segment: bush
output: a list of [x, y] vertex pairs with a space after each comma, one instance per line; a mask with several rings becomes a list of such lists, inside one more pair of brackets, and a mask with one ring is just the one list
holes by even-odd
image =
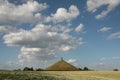
[[113, 69], [113, 71], [120, 71], [117, 69]]
[[37, 71], [43, 71], [43, 69], [39, 68], [37, 69], [35, 70]]
[[89, 70], [88, 67], [84, 67], [83, 69], [84, 71], [88, 71]]
[[82, 71], [84, 69], [81, 68], [79, 68], [77, 69]]
[[25, 71], [34, 71], [33, 67], [29, 68], [30, 67], [26, 67], [22, 70]]

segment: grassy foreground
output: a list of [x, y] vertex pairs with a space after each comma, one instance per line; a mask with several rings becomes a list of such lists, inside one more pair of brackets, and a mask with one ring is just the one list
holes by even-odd
[[120, 72], [118, 71], [0, 71], [0, 80], [120, 80]]
[[54, 75], [58, 75], [65, 76], [70, 79], [75, 80], [120, 80], [120, 72], [118, 71], [49, 71], [44, 73], [49, 73]]
[[70, 80], [68, 79], [67, 79], [63, 76], [54, 76], [47, 73], [42, 72], [38, 71], [0, 71], [0, 80]]

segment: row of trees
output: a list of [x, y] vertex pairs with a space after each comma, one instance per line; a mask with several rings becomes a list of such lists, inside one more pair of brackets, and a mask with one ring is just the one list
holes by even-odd
[[[32, 68], [34, 67], [28, 68], [30, 67], [24, 67], [23, 71], [42, 71], [44, 70], [40, 68], [34, 69]], [[80, 68], [78, 68], [78, 70], [83, 71], [90, 71], [92, 70], [87, 67], [82, 68], [84, 69]], [[113, 71], [120, 71], [117, 69], [113, 69]], [[19, 71], [21, 71], [21, 69], [16, 70]]]
[[[16, 70], [19, 71], [42, 71], [45, 70], [40, 68], [34, 69], [32, 68], [34, 67], [24, 67], [23, 70], [19, 69]], [[83, 71], [87, 71], [91, 70], [87, 67], [85, 67], [82, 69], [83, 68], [79, 68], [77, 69]]]
[[85, 71], [90, 71], [92, 70], [87, 67], [82, 68], [84, 69], [80, 68], [78, 68], [78, 70]]
[[29, 68], [30, 67], [26, 67], [22, 70], [25, 71], [42, 71], [44, 69], [39, 68], [34, 70], [33, 67]]
[[[43, 71], [43, 69], [39, 68], [34, 70], [33, 67], [29, 68], [30, 67], [26, 67], [22, 70], [25, 71]], [[79, 70], [84, 71], [88, 71], [92, 70], [87, 67], [82, 68], [84, 69], [80, 68], [77, 69]]]
[[24, 67], [24, 69], [23, 70], [19, 69], [15, 70], [16, 71], [42, 71], [44, 69], [39, 68], [35, 69], [34, 70], [32, 66], [31, 68], [29, 67]]
[[[78, 68], [79, 70], [86, 71], [93, 71], [87, 67], [82, 68], [84, 69], [80, 68]], [[113, 69], [113, 71], [119, 71], [119, 69]]]

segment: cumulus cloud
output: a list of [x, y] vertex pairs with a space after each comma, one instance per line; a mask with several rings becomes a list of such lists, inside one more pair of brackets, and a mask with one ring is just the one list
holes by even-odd
[[[16, 31], [18, 32], [13, 32], [12, 34], [12, 32], [8, 34], [4, 35], [4, 37], [5, 43], [12, 46], [13, 45], [17, 45], [31, 47], [37, 47], [44, 48], [49, 47], [53, 48], [51, 46], [54, 44], [62, 47], [63, 45], [64, 47], [64, 43], [66, 46], [65, 42], [66, 44], [67, 42], [68, 46], [72, 44], [76, 44], [74, 43], [75, 39], [73, 38], [72, 37], [72, 36], [66, 33], [59, 33], [55, 31], [52, 30], [54, 29], [50, 26], [45, 25], [41, 24], [39, 24], [31, 30], [23, 30], [23, 29]], [[69, 41], [70, 37], [71, 39], [69, 43]], [[47, 42], [49, 43], [46, 43]]]
[[21, 29], [15, 32], [12, 32], [3, 36], [4, 42], [6, 44], [9, 46], [21, 46], [21, 51], [19, 56], [20, 62], [23, 62], [28, 60], [28, 63], [30, 60], [30, 62], [34, 60], [35, 61], [44, 60], [42, 61], [53, 59], [57, 56], [56, 54], [61, 52], [64, 51], [69, 51], [75, 49], [77, 46], [82, 44], [83, 43], [83, 39], [78, 39], [72, 36], [67, 33], [61, 32], [57, 30], [59, 29], [53, 29], [55, 28], [49, 25], [40, 24], [36, 25], [33, 29], [29, 30], [25, 30]]
[[112, 29], [111, 27], [104, 27], [100, 29], [99, 28], [98, 32], [106, 32]]
[[[70, 32], [74, 29], [71, 29], [71, 25], [70, 21], [76, 18], [80, 13], [78, 9], [75, 5], [71, 5], [68, 10], [64, 8], [58, 8], [56, 12], [55, 13], [47, 16], [43, 16], [42, 11], [46, 9], [48, 6], [48, 5], [44, 3], [40, 3], [36, 1], [32, 0], [25, 0], [25, 3], [24, 3], [17, 5], [6, 0], [1, 0], [0, 3], [0, 22], [2, 26], [0, 26], [0, 32], [5, 32], [5, 34], [3, 36], [4, 43], [8, 46], [15, 46], [20, 48], [20, 51], [18, 57], [19, 61], [15, 63], [13, 62], [15, 65], [19, 64], [24, 65], [33, 63], [31, 64], [35, 65], [38, 64], [43, 61], [48, 61], [53, 59], [57, 57], [59, 53], [61, 53], [75, 49], [76, 49], [76, 47], [81, 45], [82, 43], [83, 45], [83, 38], [76, 38], [76, 37], [71, 35]], [[27, 23], [33, 24], [36, 25], [31, 27], [33, 28], [25, 30], [22, 25], [22, 24]], [[16, 25], [14, 24], [21, 24], [20, 25], [22, 26]], [[9, 26], [4, 26], [5, 24]], [[13, 27], [13, 25], [17, 26], [15, 27]]]
[[4, 26], [0, 26], [0, 33], [7, 33], [11, 32], [16, 31], [16, 28], [8, 25], [2, 25]]
[[114, 60], [120, 60], [120, 56], [115, 56], [111, 58]]
[[55, 51], [54, 50], [46, 49], [36, 48], [32, 48], [22, 47], [20, 52], [19, 57], [18, 55], [19, 61], [17, 61], [23, 65], [25, 65], [27, 63], [29, 65], [32, 63], [35, 65], [40, 63], [43, 62], [51, 60], [56, 58], [57, 57], [55, 53], [54, 54]]
[[99, 60], [101, 61], [105, 61], [106, 59], [107, 58], [103, 57]]
[[75, 28], [75, 31], [78, 33], [82, 31], [84, 26], [85, 25], [81, 24]]
[[39, 20], [42, 19], [41, 13], [40, 12], [45, 9], [47, 8], [47, 4], [43, 3], [39, 3], [36, 1], [27, 1], [27, 2], [20, 5], [16, 5], [7, 1], [8, 0], [0, 0], [0, 23], [5, 24], [12, 24], [12, 25], [16, 24], [25, 23], [34, 22]]
[[120, 32], [115, 32], [117, 33], [113, 33], [107, 37], [109, 38], [107, 39], [120, 39]]
[[[120, 69], [119, 65], [120, 66], [119, 62], [120, 64], [120, 56], [114, 56], [112, 57], [104, 57], [100, 58], [100, 60], [96, 63], [91, 63], [90, 66], [91, 68], [101, 70], [112, 70], [118, 68], [116, 69]], [[109, 67], [109, 68], [108, 69], [108, 67]]]
[[100, 19], [105, 17], [106, 15], [107, 17], [107, 14], [117, 7], [120, 3], [120, 0], [87, 0], [87, 10], [90, 12], [94, 12], [100, 8], [101, 7], [105, 5], [107, 5], [107, 9], [103, 10], [100, 14], [96, 15], [96, 19]]
[[78, 61], [75, 59], [70, 59], [68, 60], [67, 61], [67, 62], [76, 66], [78, 66]]
[[70, 63], [74, 63], [78, 60], [74, 59], [70, 59], [66, 62]]
[[52, 15], [48, 17], [47, 16], [46, 21], [50, 22], [49, 21], [55, 22], [54, 23], [66, 21], [70, 21], [78, 16], [80, 13], [78, 9], [75, 5], [71, 5], [68, 10], [64, 8], [58, 8], [55, 14], [50, 14]]

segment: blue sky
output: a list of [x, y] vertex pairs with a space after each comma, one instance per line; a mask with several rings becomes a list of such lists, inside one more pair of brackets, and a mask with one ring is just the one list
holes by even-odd
[[68, 62], [76, 66], [77, 67], [82, 67], [86, 66], [92, 69], [99, 70], [111, 70], [115, 68], [119, 69], [120, 63], [120, 48], [119, 50], [120, 44], [120, 1], [118, 0], [51, 0], [53, 1], [47, 0], [0, 0], [0, 52], [1, 50], [0, 57], [0, 69], [11, 69], [22, 68], [26, 66], [37, 68], [40, 67], [40, 68], [44, 68], [57, 61], [62, 57]]

